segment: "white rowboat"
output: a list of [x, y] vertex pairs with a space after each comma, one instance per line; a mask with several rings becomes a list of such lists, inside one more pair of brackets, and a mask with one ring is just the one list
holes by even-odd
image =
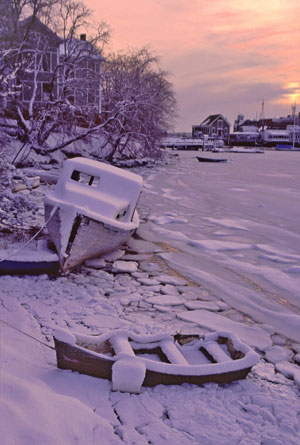
[[138, 175], [110, 165], [93, 160], [79, 157], [65, 161], [61, 174], [54, 190], [45, 196], [45, 216], [48, 231], [55, 245], [59, 257], [61, 272], [67, 272], [88, 259], [100, 256], [104, 253], [114, 250], [124, 243], [133, 233], [139, 225], [139, 218], [136, 209], [137, 202], [142, 188], [142, 178]]

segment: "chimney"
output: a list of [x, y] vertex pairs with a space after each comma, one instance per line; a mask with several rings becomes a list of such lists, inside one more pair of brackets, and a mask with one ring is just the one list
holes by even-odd
[[85, 41], [86, 41], [86, 34], [80, 34], [80, 40]]

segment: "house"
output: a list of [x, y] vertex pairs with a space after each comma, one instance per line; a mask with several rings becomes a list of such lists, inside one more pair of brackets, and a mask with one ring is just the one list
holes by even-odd
[[[250, 131], [254, 131], [258, 130], [261, 124], [261, 122], [257, 120], [245, 119], [243, 115], [239, 115], [238, 114], [238, 118], [235, 120], [234, 125], [234, 132]], [[241, 116], [244, 118], [242, 119], [240, 119], [240, 116]]]
[[240, 131], [236, 131], [230, 134], [229, 143], [234, 146], [254, 146], [261, 145], [262, 143], [262, 138], [258, 128], [252, 127], [242, 127]]
[[230, 130], [230, 124], [226, 118], [221, 114], [214, 114], [216, 115], [211, 115], [206, 118], [200, 125], [196, 125], [192, 126], [192, 134], [194, 138], [201, 135], [206, 135], [213, 138], [220, 139], [227, 143], [228, 139]]
[[239, 114], [234, 123], [234, 132], [230, 136], [230, 145], [256, 145], [275, 146], [278, 144], [288, 144], [296, 146], [300, 146], [300, 112], [298, 116], [295, 114], [284, 117], [276, 118], [267, 118], [256, 120], [245, 119], [243, 114]]
[[244, 115], [239, 114], [237, 118], [234, 123], [234, 132], [230, 134], [229, 141], [230, 145], [245, 146], [254, 146], [262, 144], [261, 135], [259, 129], [259, 121], [247, 119], [245, 121]]
[[104, 60], [103, 56], [86, 39], [86, 35], [82, 34], [79, 39], [62, 39], [36, 17], [29, 17], [19, 23], [15, 41], [15, 47], [20, 49], [22, 44], [22, 50], [17, 53], [18, 60], [11, 60], [12, 63], [21, 65], [12, 81], [11, 90], [14, 94], [3, 95], [2, 106], [5, 116], [14, 117], [15, 101], [25, 110], [33, 105], [37, 110], [51, 101], [66, 101], [74, 106], [82, 107], [86, 113], [92, 112], [99, 114], [101, 110], [101, 65]]

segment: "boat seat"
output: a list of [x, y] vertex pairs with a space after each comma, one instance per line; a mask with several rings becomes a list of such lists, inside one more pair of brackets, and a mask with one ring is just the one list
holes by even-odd
[[165, 339], [160, 342], [161, 349], [168, 359], [170, 363], [174, 364], [183, 365], [187, 365], [189, 364], [182, 354], [178, 349], [175, 344], [174, 345], [173, 339]]
[[214, 341], [208, 341], [203, 344], [204, 349], [210, 354], [217, 363], [222, 363], [227, 362], [232, 360], [230, 356], [223, 350], [221, 346]]

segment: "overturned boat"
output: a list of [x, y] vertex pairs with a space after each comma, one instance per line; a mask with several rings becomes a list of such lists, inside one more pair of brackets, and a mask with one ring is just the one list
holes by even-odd
[[138, 175], [110, 165], [93, 160], [79, 157], [65, 160], [61, 174], [54, 190], [45, 196], [45, 218], [48, 231], [55, 245], [59, 258], [61, 272], [67, 272], [88, 259], [100, 256], [104, 253], [114, 250], [124, 243], [133, 233], [139, 225], [139, 219], [136, 207], [142, 187], [142, 178]]
[[113, 389], [125, 392], [139, 393], [142, 386], [154, 386], [160, 384], [169, 385], [187, 383], [200, 385], [210, 382], [222, 384], [230, 383], [235, 380], [245, 378], [253, 366], [259, 362], [259, 356], [252, 349], [227, 332], [218, 332], [201, 335], [185, 335], [177, 334], [173, 336], [167, 333], [152, 335], [137, 335], [124, 330], [112, 330], [100, 335], [92, 336], [71, 333], [64, 330], [58, 330], [53, 333], [54, 337], [58, 368], [67, 369], [92, 376], [111, 380]]

